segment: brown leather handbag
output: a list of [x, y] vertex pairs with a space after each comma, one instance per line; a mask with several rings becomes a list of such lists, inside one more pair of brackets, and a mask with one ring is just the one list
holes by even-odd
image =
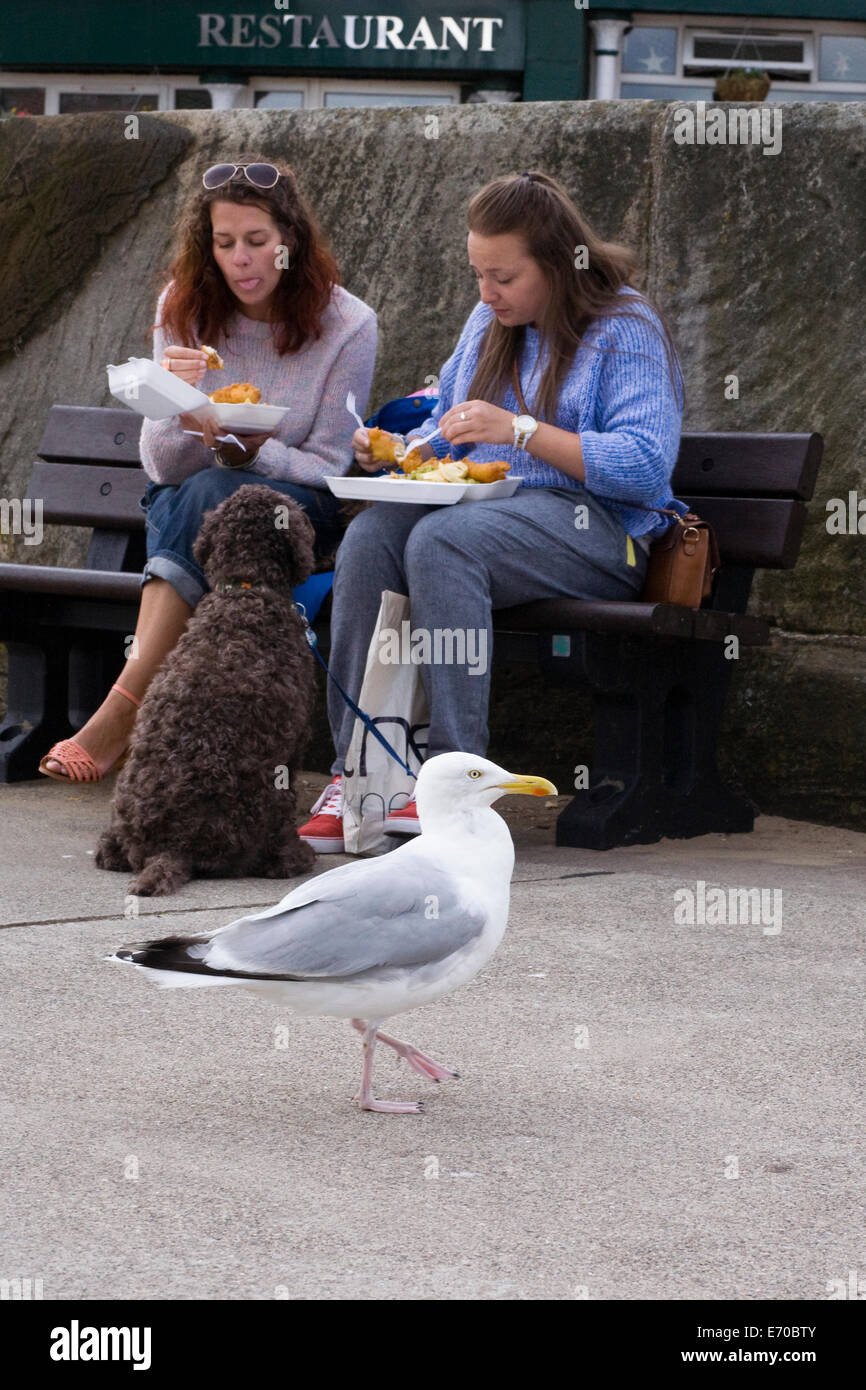
[[718, 544], [711, 526], [691, 511], [681, 516], [672, 509], [654, 508], [654, 510], [677, 518], [665, 534], [652, 543], [642, 597], [645, 602], [663, 602], [698, 608], [711, 591], [713, 578], [720, 565]]
[[[711, 525], [693, 512], [687, 512], [683, 517], [671, 507], [646, 507], [637, 502], [620, 502], [619, 498], [602, 498], [603, 502], [617, 502], [624, 507], [634, 507], [640, 512], [658, 512], [670, 517], [676, 517], [676, 521], [651, 545], [642, 598], [645, 603], [680, 603], [685, 607], [701, 607], [701, 600], [706, 598], [713, 586], [713, 575], [719, 567], [719, 543]], [[525, 417], [529, 414], [517, 372], [517, 362], [512, 362], [512, 379], [517, 399]]]
[[[718, 544], [711, 525], [690, 511], [682, 516], [675, 510], [668, 508], [652, 508], [619, 499], [602, 499], [606, 501], [615, 500], [622, 506], [651, 511], [675, 518], [674, 524], [651, 546], [642, 601], [655, 603], [662, 602], [698, 608], [711, 591], [713, 578], [720, 565]], [[517, 364], [512, 362], [512, 377], [521, 412], [529, 414], [520, 386]]]

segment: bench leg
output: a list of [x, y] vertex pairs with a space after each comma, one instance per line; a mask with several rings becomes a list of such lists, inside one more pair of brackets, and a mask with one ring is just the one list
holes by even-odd
[[45, 629], [44, 646], [11, 640], [8, 644], [8, 713], [0, 729], [0, 783], [36, 779], [39, 761], [55, 742], [74, 735], [98, 708], [123, 664], [123, 637], [119, 634], [86, 634], [60, 629]]
[[596, 727], [594, 752], [588, 788], [579, 790], [557, 819], [556, 845], [598, 849], [713, 833], [747, 832], [753, 829], [755, 809], [749, 800], [730, 791], [721, 781], [716, 762], [717, 734], [732, 667], [716, 644], [638, 641], [583, 634], [582, 674], [593, 684]]
[[53, 743], [73, 733], [68, 716], [68, 646], [58, 634], [52, 634], [52, 639], [44, 647], [13, 641], [8, 642], [8, 713], [0, 729], [0, 783], [32, 779], [38, 776], [38, 763]]
[[123, 639], [118, 633], [102, 634], [96, 639], [89, 634], [85, 640], [82, 636], [71, 642], [69, 651], [68, 704], [69, 716], [74, 728], [79, 729], [86, 723], [105, 698], [123, 666]]

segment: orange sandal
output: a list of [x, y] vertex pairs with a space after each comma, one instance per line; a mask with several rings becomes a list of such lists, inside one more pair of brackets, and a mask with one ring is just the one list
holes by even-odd
[[[102, 781], [105, 775], [98, 767], [91, 755], [73, 739], [66, 739], [55, 744], [43, 758], [38, 767], [39, 772], [55, 780], [76, 783], [90, 783]], [[123, 695], [137, 707], [141, 707], [141, 701], [119, 685], [115, 684], [110, 688]], [[68, 775], [51, 770], [45, 764], [50, 760], [56, 761], [68, 769]], [[126, 760], [128, 753], [127, 748], [107, 771], [119, 769]]]

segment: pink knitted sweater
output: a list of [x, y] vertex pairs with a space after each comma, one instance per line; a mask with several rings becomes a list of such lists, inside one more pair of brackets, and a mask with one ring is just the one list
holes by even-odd
[[[280, 357], [273, 345], [270, 325], [234, 312], [225, 338], [212, 344], [224, 359], [225, 370], [207, 371], [199, 386], [207, 395], [230, 383], [249, 381], [260, 389], [263, 402], [291, 407], [273, 436], [265, 442], [250, 470], [260, 475], [325, 489], [324, 476], [345, 474], [352, 463], [351, 439], [357, 423], [345, 407], [348, 392], [354, 392], [357, 412], [363, 417], [368, 400], [376, 358], [378, 328], [376, 313], [365, 303], [340, 286], [335, 286], [322, 320], [322, 336], [308, 341], [298, 352]], [[178, 484], [198, 470], [213, 466], [213, 455], [200, 440], [185, 434], [177, 416], [161, 421], [144, 420], [140, 440], [141, 461], [148, 477], [159, 483]], [[153, 342], [153, 359], [161, 364], [167, 342], [160, 323], [167, 286], [159, 298]]]

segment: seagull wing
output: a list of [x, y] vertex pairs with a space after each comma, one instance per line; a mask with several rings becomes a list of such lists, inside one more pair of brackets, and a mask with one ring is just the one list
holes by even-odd
[[199, 959], [208, 971], [244, 973], [269, 978], [336, 980], [356, 977], [370, 971], [391, 968], [416, 968], [442, 961], [479, 939], [487, 923], [488, 913], [463, 882], [443, 867], [411, 857], [400, 860], [399, 851], [379, 859], [346, 866], [321, 876], [318, 893], [315, 880], [304, 885], [275, 908], [230, 924], [213, 935]]

